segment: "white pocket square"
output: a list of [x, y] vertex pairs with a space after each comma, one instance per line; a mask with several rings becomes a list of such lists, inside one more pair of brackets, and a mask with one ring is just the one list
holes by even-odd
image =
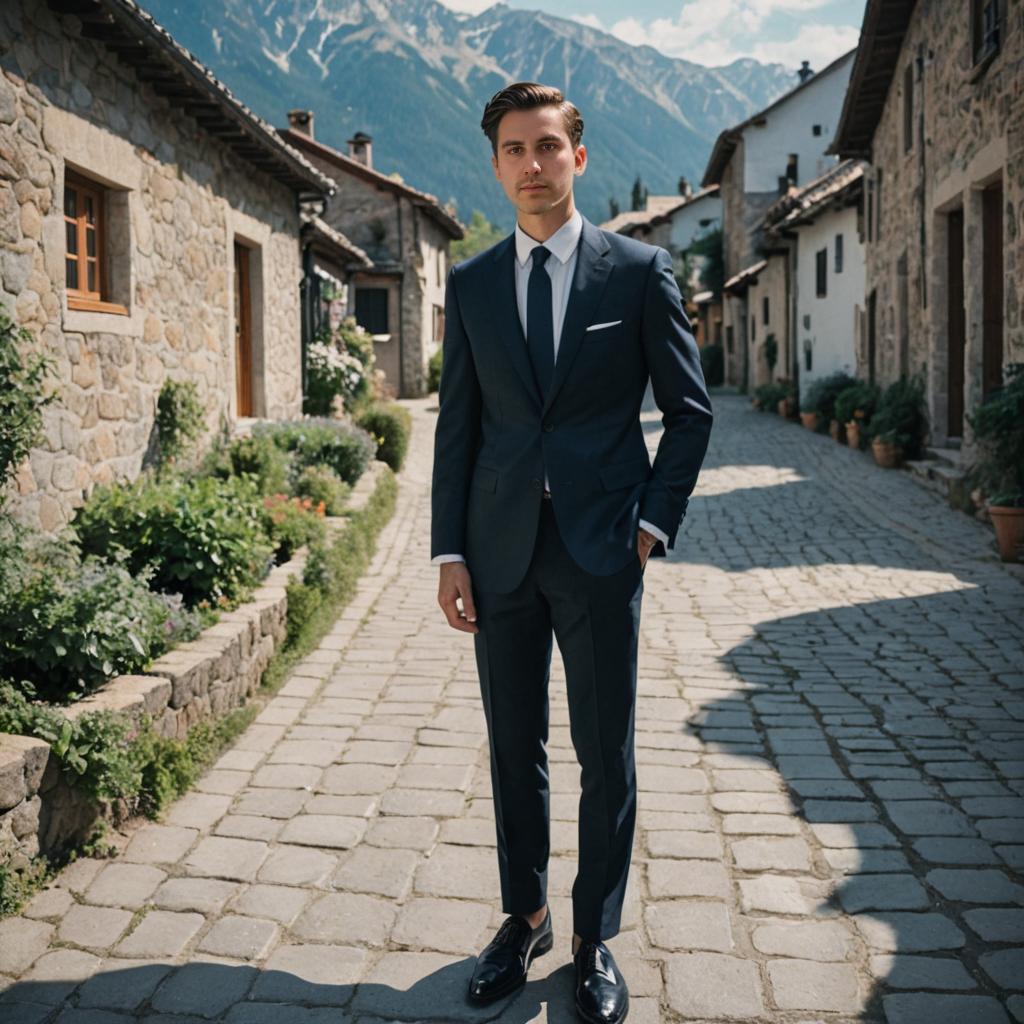
[[585, 329], [588, 332], [594, 331], [615, 326], [624, 322], [620, 319], [618, 320], [595, 324], [589, 326]]

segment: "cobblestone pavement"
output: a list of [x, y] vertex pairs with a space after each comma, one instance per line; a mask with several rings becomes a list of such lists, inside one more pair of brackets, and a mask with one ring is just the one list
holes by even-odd
[[[641, 808], [623, 932], [610, 943], [634, 993], [630, 1021], [887, 1021], [891, 1024], [985, 1024], [1024, 1019], [1024, 799], [1024, 578], [996, 560], [989, 532], [901, 474], [878, 469], [864, 456], [721, 395], [708, 460], [675, 554], [647, 569], [637, 726]], [[75, 1024], [187, 1024], [214, 1019], [245, 1024], [382, 1024], [386, 1021], [572, 1021], [569, 891], [575, 869], [577, 780], [560, 665], [552, 683], [552, 899], [557, 943], [517, 998], [484, 1011], [467, 1007], [462, 996], [473, 957], [501, 920], [485, 740], [470, 638], [447, 630], [435, 605], [436, 570], [428, 566], [428, 485], [433, 412], [414, 402], [417, 431], [395, 518], [353, 604], [239, 742], [160, 823], [142, 826], [116, 861], [79, 860], [17, 918], [0, 923], [0, 970], [6, 977], [0, 1021]], [[648, 418], [652, 448], [660, 426]]]

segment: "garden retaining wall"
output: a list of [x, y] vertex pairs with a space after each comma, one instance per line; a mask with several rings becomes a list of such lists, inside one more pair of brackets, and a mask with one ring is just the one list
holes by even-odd
[[[139, 718], [148, 713], [159, 735], [180, 740], [200, 721], [220, 718], [253, 698], [272, 656], [286, 640], [287, 582], [292, 575], [301, 577], [307, 553], [302, 549], [289, 561], [273, 569], [254, 592], [251, 600], [225, 613], [193, 641], [182, 644], [152, 662], [146, 674], [117, 676], [81, 701], [61, 710], [71, 720], [90, 711], [111, 710]], [[95, 804], [67, 782], [59, 760], [42, 739], [0, 733], [0, 863], [7, 859], [15, 869], [25, 867], [32, 857], [57, 851], [87, 837], [99, 814]], [[352, 513], [366, 506], [384, 466], [376, 461], [367, 469], [352, 491], [347, 508]], [[348, 517], [332, 517], [327, 522], [330, 532], [343, 531]]]

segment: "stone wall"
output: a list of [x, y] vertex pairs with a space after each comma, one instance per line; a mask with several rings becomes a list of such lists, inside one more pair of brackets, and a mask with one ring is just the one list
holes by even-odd
[[[786, 253], [769, 255], [767, 267], [758, 275], [757, 283], [750, 286], [747, 297], [749, 385], [751, 389], [781, 378], [793, 378], [793, 370], [787, 325], [787, 296]], [[774, 335], [777, 348], [774, 368], [768, 366], [766, 343], [768, 335]], [[766, 324], [763, 314], [765, 297], [768, 301], [769, 320]]]
[[[1021, 307], [1024, 276], [1024, 7], [1010, 4], [1001, 50], [989, 66], [976, 74], [972, 61], [969, 5], [959, 0], [921, 0], [914, 10], [873, 142], [872, 166], [867, 170], [865, 192], [875, 210], [866, 252], [866, 291], [877, 293], [875, 379], [884, 386], [904, 373], [922, 373], [926, 381], [934, 441], [945, 442], [948, 420], [948, 236], [950, 211], [963, 210], [965, 243], [964, 276], [966, 339], [964, 404], [968, 415], [982, 399], [982, 189], [994, 180], [1003, 180], [1004, 248], [1003, 363], [1024, 360], [1024, 324]], [[903, 129], [904, 71], [913, 62], [913, 145], [906, 149]], [[865, 378], [871, 373], [865, 330], [858, 354], [858, 373]], [[921, 70], [915, 65], [918, 54], [926, 55]], [[970, 443], [969, 426], [965, 423], [964, 442]]]
[[[13, 0], [0, 6], [0, 38], [17, 41], [0, 52], [0, 302], [55, 361], [57, 400], [45, 414], [45, 440], [18, 473], [15, 506], [21, 518], [50, 532], [66, 523], [93, 484], [137, 475], [151, 446], [156, 398], [165, 378], [197, 380], [206, 412], [208, 435], [236, 418], [233, 245], [236, 239], [250, 247], [253, 279], [254, 411], [258, 416], [287, 417], [301, 410], [298, 213], [293, 191], [241, 160], [148, 88], [101, 45], [83, 37], [74, 17], [59, 18], [34, 0]], [[93, 179], [106, 188], [112, 286], [128, 315], [69, 310], [65, 291], [64, 176], [69, 167]]]

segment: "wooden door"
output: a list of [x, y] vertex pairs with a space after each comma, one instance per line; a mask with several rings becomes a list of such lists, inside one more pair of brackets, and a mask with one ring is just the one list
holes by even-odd
[[235, 241], [234, 248], [235, 276], [235, 344], [237, 416], [248, 417], [253, 415], [252, 386], [252, 333], [250, 255], [249, 249]]
[[1003, 353], [1003, 311], [1004, 289], [1003, 262], [1003, 188], [1001, 181], [985, 189], [982, 195], [982, 225], [983, 237], [982, 272], [983, 280], [982, 293], [983, 305], [982, 378], [983, 398], [1002, 385]]
[[948, 412], [947, 436], [951, 438], [961, 438], [963, 433], [964, 407], [966, 321], [965, 312], [964, 255], [964, 218], [963, 209], [950, 212], [947, 222], [948, 303], [947, 308], [947, 403]]
[[876, 378], [876, 351], [877, 327], [876, 323], [877, 309], [877, 292], [873, 289], [868, 298], [868, 349], [867, 353], [868, 375], [868, 382], [874, 385]]

